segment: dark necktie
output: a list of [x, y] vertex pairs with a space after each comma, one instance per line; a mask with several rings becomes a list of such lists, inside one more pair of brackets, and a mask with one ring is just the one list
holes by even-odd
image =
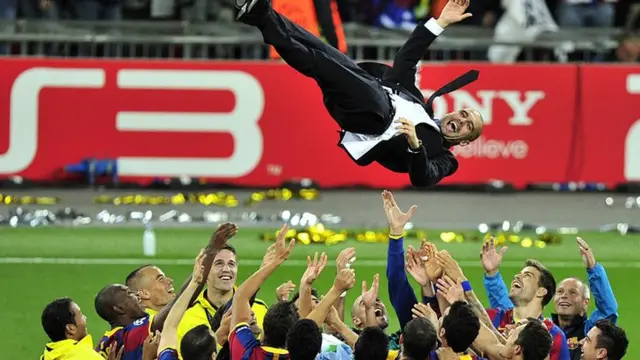
[[471, 70], [453, 80], [442, 87], [432, 94], [429, 98], [426, 103], [426, 108], [428, 113], [431, 118], [433, 118], [433, 101], [438, 97], [445, 94], [452, 92], [461, 88], [477, 80], [479, 76], [479, 71], [475, 70]]

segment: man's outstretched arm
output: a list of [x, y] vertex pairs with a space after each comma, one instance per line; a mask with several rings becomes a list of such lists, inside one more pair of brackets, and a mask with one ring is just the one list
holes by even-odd
[[465, 12], [469, 5], [469, 0], [449, 0], [438, 19], [432, 18], [427, 21], [418, 24], [409, 38], [397, 53], [394, 59], [393, 66], [385, 75], [384, 79], [387, 80], [397, 82], [406, 86], [409, 84], [415, 84], [416, 68], [417, 64], [433, 41], [441, 34], [448, 25], [461, 21], [472, 15]]

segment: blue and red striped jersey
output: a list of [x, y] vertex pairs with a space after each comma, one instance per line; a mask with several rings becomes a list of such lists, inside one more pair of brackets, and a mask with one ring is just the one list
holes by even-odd
[[149, 315], [136, 320], [131, 324], [125, 327], [117, 327], [106, 332], [98, 344], [96, 350], [107, 360], [109, 348], [114, 341], [117, 342], [117, 348], [124, 346], [124, 349], [121, 360], [141, 360], [144, 342], [150, 333], [151, 320]]
[[[541, 318], [541, 320], [547, 328], [553, 339], [553, 343], [549, 360], [570, 360], [570, 355], [566, 340], [566, 337], [563, 331], [549, 319], [545, 319]], [[492, 321], [495, 328], [503, 334], [507, 326], [515, 324], [513, 313], [513, 309], [504, 310], [500, 308], [494, 309], [487, 309], [487, 313]]]
[[174, 348], [169, 347], [164, 349], [163, 349], [160, 353], [157, 359], [158, 360], [179, 360], [178, 351]]

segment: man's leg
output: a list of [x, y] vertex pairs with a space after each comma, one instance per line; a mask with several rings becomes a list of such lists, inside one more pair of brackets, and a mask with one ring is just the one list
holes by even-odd
[[[293, 32], [299, 33], [297, 37], [305, 38], [307, 43], [313, 43], [315, 37], [276, 12], [270, 7], [268, 1], [260, 0], [264, 2], [256, 4], [244, 15], [248, 18], [242, 20], [259, 28], [262, 33], [265, 43], [272, 45], [287, 64], [305, 76], [313, 78], [319, 85], [325, 97], [325, 104], [336, 121], [346, 130], [352, 131], [357, 130], [349, 124], [359, 123], [357, 131], [361, 132], [366, 131], [362, 119], [367, 118], [371, 122], [378, 122], [382, 124], [387, 119], [390, 109], [386, 94], [377, 81], [357, 66], [354, 61], [338, 51], [321, 51], [300, 41], [292, 36]], [[376, 133], [380, 132], [377, 125], [372, 123]]]

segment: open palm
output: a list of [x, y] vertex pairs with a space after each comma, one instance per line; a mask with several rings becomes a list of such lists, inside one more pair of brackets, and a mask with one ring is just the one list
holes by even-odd
[[407, 224], [415, 212], [418, 206], [413, 205], [407, 212], [403, 212], [398, 206], [391, 192], [385, 190], [382, 193], [384, 208], [390, 230], [393, 235], [400, 235], [403, 233], [405, 225]]
[[472, 14], [465, 12], [469, 6], [471, 0], [449, 0], [441, 12], [438, 22], [442, 25], [446, 26], [455, 23], [459, 22], [463, 20], [472, 16]]

